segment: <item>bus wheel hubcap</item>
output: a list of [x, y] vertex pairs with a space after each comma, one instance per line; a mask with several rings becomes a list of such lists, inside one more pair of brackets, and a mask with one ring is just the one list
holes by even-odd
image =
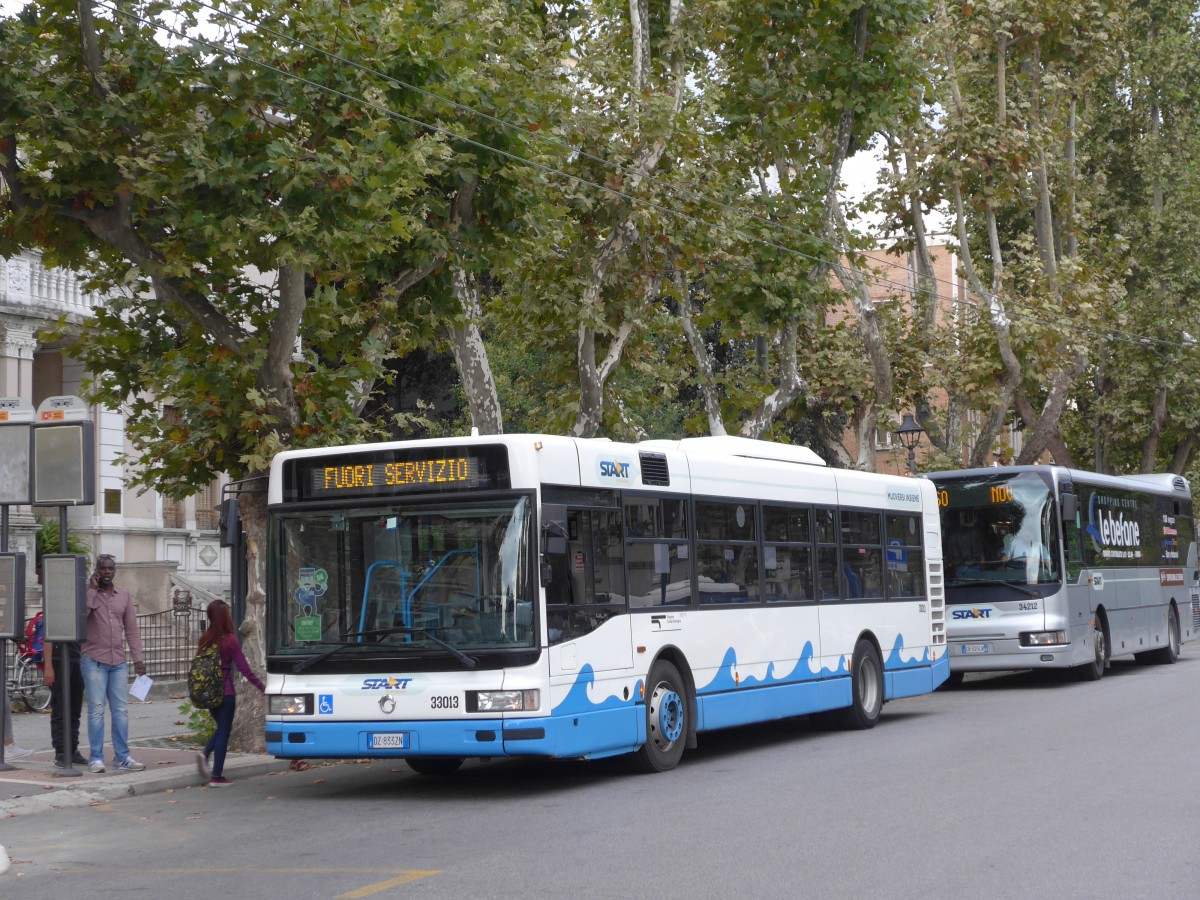
[[682, 735], [684, 714], [682, 700], [679, 694], [664, 685], [655, 690], [652, 699], [652, 725], [657, 731], [656, 737], [661, 743], [672, 744]]

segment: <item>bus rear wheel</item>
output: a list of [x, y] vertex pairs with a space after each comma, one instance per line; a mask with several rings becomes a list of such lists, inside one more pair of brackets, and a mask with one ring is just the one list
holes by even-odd
[[428, 776], [449, 776], [458, 770], [464, 762], [463, 758], [457, 757], [412, 757], [405, 760], [408, 766], [416, 773]]
[[1154, 663], [1165, 664], [1172, 664], [1177, 661], [1180, 649], [1180, 628], [1176, 610], [1172, 608], [1168, 613], [1168, 637], [1166, 646], [1150, 652], [1146, 654], [1147, 658]]
[[1094, 656], [1092, 661], [1083, 665], [1078, 668], [1078, 676], [1081, 681], [1096, 681], [1101, 679], [1104, 673], [1108, 658], [1108, 643], [1101, 614], [1097, 613], [1093, 619], [1093, 638]]
[[849, 707], [835, 711], [834, 719], [841, 728], [849, 730], [865, 730], [873, 727], [880, 718], [884, 696], [883, 668], [874, 645], [869, 640], [860, 639], [856, 645], [851, 664], [852, 703]]
[[687, 716], [689, 707], [687, 689], [676, 666], [664, 660], [658, 660], [650, 670], [645, 698], [647, 740], [643, 746], [633, 754], [631, 762], [635, 771], [646, 773], [662, 772], [675, 768], [685, 749], [688, 724]]

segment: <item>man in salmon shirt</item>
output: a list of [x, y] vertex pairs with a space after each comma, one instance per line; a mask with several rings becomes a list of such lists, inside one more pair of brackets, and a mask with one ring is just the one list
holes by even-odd
[[139, 675], [147, 673], [136, 616], [136, 605], [128, 591], [114, 584], [116, 564], [112, 554], [100, 554], [87, 591], [87, 632], [81, 651], [81, 667], [87, 695], [90, 754], [89, 772], [101, 774], [104, 770], [105, 698], [112, 714], [111, 736], [114, 753], [114, 769], [118, 772], [141, 771], [146, 767], [130, 755], [128, 745], [128, 667], [126, 661], [126, 643], [134, 662], [135, 672]]

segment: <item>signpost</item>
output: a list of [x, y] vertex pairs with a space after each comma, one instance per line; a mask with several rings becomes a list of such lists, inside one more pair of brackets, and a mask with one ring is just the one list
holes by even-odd
[[[60, 554], [43, 557], [43, 603], [45, 614], [45, 638], [53, 642], [75, 642], [81, 640], [86, 630], [86, 556], [68, 553], [67, 506], [95, 503], [95, 459], [94, 428], [87, 405], [77, 396], [54, 396], [40, 403], [35, 416], [32, 405], [21, 398], [0, 398], [0, 682], [7, 691], [5, 641], [20, 638], [24, 632], [24, 554], [8, 554], [10, 505], [55, 506], [59, 507]], [[56, 770], [60, 777], [80, 776], [72, 765], [70, 709], [71, 654], [63, 650], [57, 685], [62, 697], [61, 710], [64, 741], [64, 767]], [[0, 742], [0, 771], [13, 768], [4, 762], [3, 746]]]
[[[25, 575], [24, 554], [9, 552], [9, 506], [14, 505], [28, 505], [31, 499], [30, 462], [30, 435], [34, 412], [32, 405], [21, 398], [0, 397], [0, 689], [7, 691], [7, 641], [20, 639], [24, 632], [24, 613]], [[13, 770], [12, 766], [4, 761], [3, 743], [0, 741], [0, 771]]]

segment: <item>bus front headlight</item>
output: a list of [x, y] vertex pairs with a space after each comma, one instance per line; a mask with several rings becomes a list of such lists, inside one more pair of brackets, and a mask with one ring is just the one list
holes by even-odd
[[268, 715], [311, 715], [313, 707], [313, 694], [284, 694], [282, 695], [268, 695]]
[[1066, 640], [1065, 631], [1061, 631], [1038, 632], [1029, 632], [1020, 634], [1020, 641], [1022, 646], [1041, 646], [1065, 644]]
[[537, 710], [540, 705], [540, 691], [536, 689], [529, 690], [467, 691], [467, 710], [471, 712], [508, 712]]

